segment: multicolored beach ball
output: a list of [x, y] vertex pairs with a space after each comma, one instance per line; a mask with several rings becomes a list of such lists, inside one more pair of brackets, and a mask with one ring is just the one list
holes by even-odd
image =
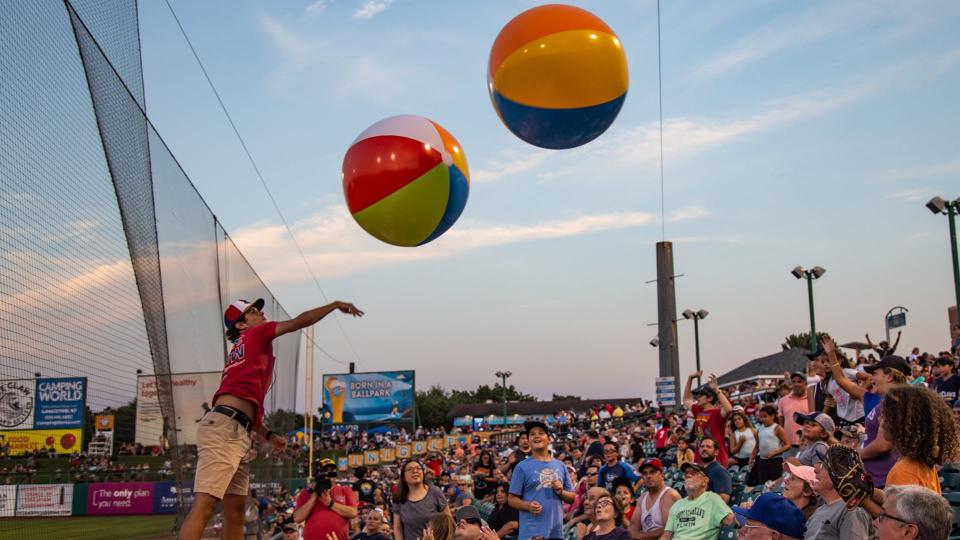
[[348, 208], [358, 224], [371, 235], [389, 244], [407, 247], [423, 245], [439, 237], [455, 223], [464, 209], [469, 194], [469, 171], [464, 150], [453, 136], [438, 124], [426, 118], [412, 115], [389, 117], [372, 125], [356, 138], [346, 153], [342, 166], [343, 187]]
[[586, 144], [600, 135], [613, 123], [623, 104], [628, 87], [628, 70], [625, 54], [620, 40], [610, 27], [592, 13], [577, 7], [556, 4], [536, 7], [522, 13], [506, 24], [497, 37], [491, 50], [488, 67], [488, 87], [494, 107], [506, 127], [518, 137], [535, 146], [551, 149], [567, 149]]

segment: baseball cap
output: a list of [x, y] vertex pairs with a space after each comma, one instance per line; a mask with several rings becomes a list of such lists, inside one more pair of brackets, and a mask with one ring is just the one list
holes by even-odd
[[691, 462], [685, 462], [681, 467], [681, 472], [686, 473], [688, 469], [692, 469], [705, 475], [707, 474], [704, 467], [700, 464], [695, 463]]
[[789, 462], [785, 462], [784, 467], [792, 475], [808, 483], [812, 484], [816, 477], [816, 472], [813, 466], [800, 465]]
[[794, 412], [794, 420], [797, 424], [802, 425], [809, 421], [815, 422], [821, 426], [828, 433], [832, 435], [836, 429], [835, 423], [831, 417], [825, 413], [815, 411], [805, 415], [799, 412]]
[[454, 514], [454, 522], [458, 523], [462, 520], [471, 519], [482, 520], [478, 511], [474, 506], [470, 505], [471, 506], [464, 506], [458, 509]]
[[296, 524], [292, 522], [288, 522], [290, 523], [285, 523], [282, 528], [283, 532], [297, 532], [298, 529]]
[[641, 472], [646, 467], [652, 467], [656, 469], [661, 472], [663, 471], [663, 464], [659, 459], [655, 458], [648, 458], [643, 461], [638, 468]]
[[710, 396], [714, 398], [718, 398], [716, 391], [708, 385], [704, 385], [697, 388], [692, 391], [692, 395], [705, 395]]
[[894, 355], [888, 355], [875, 364], [869, 366], [865, 366], [864, 369], [867, 373], [872, 374], [877, 370], [883, 368], [891, 368], [900, 371], [907, 376], [911, 375], [912, 371], [908, 363], [902, 357]]
[[524, 422], [524, 433], [529, 434], [532, 429], [538, 427], [542, 429], [549, 435], [552, 433], [548, 425], [542, 421], [536, 420]]
[[265, 304], [264, 300], [260, 298], [251, 303], [246, 300], [239, 299], [230, 304], [224, 313], [224, 323], [227, 329], [233, 328], [234, 324], [240, 319], [252, 308], [262, 310]]
[[333, 460], [329, 458], [324, 458], [319, 461], [319, 464], [321, 467], [336, 466], [336, 462]]
[[738, 521], [742, 518], [741, 524], [745, 523], [747, 519], [757, 521], [784, 535], [797, 538], [803, 538], [806, 531], [806, 519], [802, 511], [793, 503], [779, 494], [771, 493], [764, 493], [757, 498], [749, 509], [744, 509], [734, 506], [733, 510], [738, 517]]

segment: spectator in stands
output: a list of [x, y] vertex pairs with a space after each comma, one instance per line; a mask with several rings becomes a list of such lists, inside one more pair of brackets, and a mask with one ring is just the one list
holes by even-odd
[[807, 521], [817, 509], [818, 498], [812, 487], [816, 477], [815, 467], [788, 463], [785, 466], [787, 470], [783, 476], [783, 496], [791, 501], [803, 512]]
[[595, 504], [598, 499], [603, 493], [607, 493], [605, 489], [598, 486], [589, 489], [585, 495], [582, 505], [582, 513], [572, 518], [566, 523], [564, 528], [568, 531], [573, 533], [566, 536], [568, 538], [574, 538], [582, 540], [589, 530], [594, 521], [596, 508]]
[[875, 351], [880, 359], [894, 354], [899, 344], [902, 333], [902, 331], [898, 331], [896, 339], [894, 343], [891, 347], [887, 341], [882, 341], [878, 344], [873, 344], [868, 333], [865, 336], [868, 346]]
[[952, 407], [960, 395], [960, 376], [955, 373], [955, 364], [953, 359], [949, 357], [939, 357], [934, 362], [934, 374], [936, 377], [930, 384], [930, 388], [939, 394], [940, 397], [946, 401], [948, 405]]
[[432, 515], [437, 512], [450, 512], [447, 502], [442, 491], [431, 484], [424, 483], [424, 468], [418, 460], [407, 460], [400, 468], [400, 478], [394, 496], [392, 509], [393, 519], [393, 540], [419, 540]]
[[492, 454], [485, 450], [480, 453], [479, 459], [473, 471], [474, 493], [479, 499], [485, 499], [494, 493], [496, 482], [495, 472], [496, 468]]
[[[445, 512], [437, 512], [432, 515], [427, 526], [424, 530], [423, 540], [453, 540], [455, 536], [455, 532], [457, 528], [457, 523], [451, 515]], [[464, 512], [457, 511], [454, 516], [464, 516], [468, 514], [471, 517], [463, 518], [457, 521], [479, 520], [479, 515], [475, 508], [467, 506]]]
[[687, 462], [682, 469], [687, 497], [679, 500], [671, 507], [663, 536], [663, 540], [697, 540], [717, 537], [723, 524], [732, 525], [735, 521], [734, 514], [719, 495], [707, 490], [709, 479], [702, 465]]
[[784, 458], [794, 456], [799, 449], [799, 437], [796, 433], [801, 430], [801, 425], [796, 422], [796, 413], [806, 414], [810, 412], [807, 397], [807, 379], [805, 374], [798, 372], [789, 375], [791, 392], [778, 400], [778, 423], [783, 426], [792, 450], [784, 454]]
[[782, 473], [783, 461], [783, 456], [791, 447], [786, 432], [776, 421], [777, 408], [772, 405], [763, 405], [758, 414], [761, 425], [758, 429], [758, 457], [753, 470], [753, 484], [763, 484], [768, 481], [779, 478]]
[[645, 490], [637, 503], [635, 512], [629, 523], [629, 530], [633, 538], [637, 540], [651, 540], [660, 538], [669, 515], [670, 510], [674, 503], [681, 498], [680, 494], [675, 490], [666, 486], [662, 464], [657, 458], [650, 458], [641, 463], [639, 467]]
[[851, 448], [858, 449], [862, 446], [862, 442], [864, 437], [864, 430], [861, 424], [857, 423], [846, 427], [842, 427], [837, 431], [841, 434], [840, 444]]
[[880, 404], [887, 391], [895, 385], [905, 385], [911, 372], [910, 368], [905, 360], [897, 356], [887, 356], [877, 363], [863, 368], [873, 379], [873, 391], [869, 392], [844, 377], [835, 352], [836, 346], [832, 338], [824, 336], [822, 343], [830, 361], [830, 367], [837, 382], [855, 399], [862, 399], [866, 413], [864, 446], [859, 450], [866, 470], [871, 477], [876, 488], [881, 489], [885, 485], [887, 473], [896, 461], [896, 456], [892, 451], [892, 444], [880, 430]]
[[629, 464], [621, 460], [618, 453], [618, 447], [616, 443], [609, 441], [603, 444], [603, 456], [604, 462], [599, 471], [599, 479], [597, 484], [612, 492], [616, 480], [620, 478], [625, 478], [632, 485], [639, 481], [640, 477]]
[[837, 442], [833, 435], [836, 429], [833, 419], [825, 413], [815, 411], [806, 415], [795, 413], [795, 421], [802, 426], [803, 444], [796, 457], [800, 464], [811, 466], [825, 459], [827, 448]]
[[[455, 525], [454, 538], [457, 540], [497, 540], [497, 534], [483, 523], [475, 507], [470, 506], [466, 506], [457, 510], [453, 517], [453, 521]], [[433, 540], [430, 538], [426, 537], [422, 540]], [[439, 536], [435, 540], [443, 540]]]
[[507, 504], [509, 487], [506, 485], [501, 484], [496, 486], [495, 493], [495, 507], [487, 520], [490, 526], [497, 534], [499, 538], [516, 538], [517, 533], [519, 526], [519, 515], [518, 511]]
[[881, 429], [900, 457], [887, 475], [887, 485], [919, 485], [940, 493], [937, 467], [960, 457], [960, 436], [950, 408], [937, 394], [930, 390], [919, 386], [901, 385], [888, 389], [881, 406]]
[[623, 526], [623, 510], [618, 500], [608, 492], [604, 491], [597, 499], [595, 503], [594, 521], [583, 540], [631, 540], [630, 534]]
[[701, 441], [699, 454], [706, 473], [709, 478], [708, 486], [708, 490], [720, 496], [724, 503], [729, 503], [732, 492], [732, 477], [725, 467], [720, 464], [716, 459], [721, 445], [716, 439], [710, 438], [705, 438]]
[[691, 462], [695, 462], [696, 460], [694, 451], [689, 446], [688, 439], [682, 433], [677, 441], [677, 445], [676, 462], [677, 468], [681, 468], [684, 463]]
[[[693, 392], [692, 387], [693, 380], [702, 376], [703, 371], [698, 371], [689, 375], [684, 389], [683, 400], [685, 407], [692, 412], [694, 419], [694, 440], [699, 441], [707, 437], [723, 441], [726, 430], [725, 418], [732, 410], [732, 406], [724, 394], [718, 391], [718, 385], [715, 375], [711, 374], [707, 384]], [[724, 468], [728, 465], [728, 457], [726, 447], [721, 445], [717, 453], [717, 459]]]
[[950, 534], [953, 522], [954, 514], [948, 502], [941, 496], [926, 488], [919, 486], [890, 486], [884, 490], [884, 500], [881, 513], [873, 522], [878, 534], [878, 540], [920, 539], [925, 540], [947, 540]]
[[305, 523], [303, 534], [304, 540], [328, 540], [328, 535], [335, 534], [339, 540], [346, 540], [349, 536], [349, 521], [358, 516], [358, 504], [356, 496], [350, 487], [336, 484], [337, 466], [332, 459], [325, 459], [320, 462], [323, 472], [317, 476], [323, 480], [311, 484], [307, 489], [302, 490], [297, 498], [293, 519], [297, 523]]
[[789, 500], [779, 494], [764, 493], [749, 507], [733, 507], [734, 512], [743, 520], [740, 527], [739, 538], [763, 540], [799, 540], [804, 537], [806, 529], [806, 519], [803, 513]]
[[525, 539], [534, 536], [542, 536], [546, 538], [559, 538], [562, 534], [562, 502], [573, 502], [575, 497], [570, 479], [563, 464], [550, 456], [548, 449], [551, 439], [549, 427], [545, 423], [534, 421], [525, 424], [525, 429], [530, 441], [531, 457], [517, 464], [511, 477], [508, 504], [520, 512], [520, 537]]
[[623, 514], [624, 521], [622, 522], [625, 528], [629, 523], [635, 510], [634, 490], [628, 480], [622, 478], [615, 481], [613, 494], [620, 504]]
[[825, 463], [820, 463], [814, 467], [815, 471], [815, 478], [812, 484], [813, 489], [824, 502], [808, 520], [804, 540], [839, 540], [866, 539], [871, 538], [873, 533], [870, 515], [862, 508], [847, 509], [846, 504], [837, 492], [830, 477]]
[[376, 488], [376, 484], [374, 482], [367, 478], [368, 472], [367, 467], [361, 466], [354, 469], [354, 475], [357, 479], [353, 485], [353, 489], [356, 494], [359, 501], [365, 503], [370, 504], [374, 504], [374, 492]]
[[752, 466], [756, 458], [757, 448], [757, 433], [755, 428], [751, 425], [747, 416], [744, 412], [735, 411], [730, 415], [729, 438], [730, 453], [732, 454], [735, 464], [742, 469]]

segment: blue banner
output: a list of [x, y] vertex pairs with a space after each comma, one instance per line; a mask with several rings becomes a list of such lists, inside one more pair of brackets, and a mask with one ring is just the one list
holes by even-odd
[[[175, 482], [155, 482], [153, 486], [153, 513], [158, 514], [168, 514], [177, 512], [177, 492]], [[183, 495], [185, 508], [189, 508], [192, 506], [194, 497], [192, 485], [188, 485], [180, 488]]]
[[339, 424], [352, 424], [411, 420], [413, 416], [414, 392], [414, 371], [395, 371], [391, 372], [381, 372], [323, 375], [323, 399], [324, 423]]
[[84, 406], [86, 394], [86, 377], [72, 377], [68, 378], [37, 378], [34, 429], [49, 428], [61, 429], [82, 427], [84, 418]]

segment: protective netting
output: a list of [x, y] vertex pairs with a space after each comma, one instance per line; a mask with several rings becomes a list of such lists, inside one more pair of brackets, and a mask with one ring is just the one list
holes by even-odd
[[[57, 538], [86, 538], [83, 515], [186, 512], [192, 483], [196, 418], [213, 394], [207, 389], [198, 400], [180, 392], [188, 374], [212, 372], [204, 377], [215, 384], [225, 358], [222, 312], [231, 300], [264, 298], [266, 315], [274, 319], [289, 318], [212, 214], [145, 114], [136, 1], [38, 0], [0, 3], [0, 357], [0, 538], [44, 538], [52, 535], [34, 516], [77, 516], [66, 534], [58, 528]], [[300, 335], [296, 332], [275, 341], [276, 372], [264, 409], [294, 409]], [[154, 407], [157, 422], [137, 422], [136, 410]], [[279, 480], [280, 468], [261, 469], [259, 481]], [[94, 415], [109, 415], [114, 425], [94, 427]], [[128, 492], [131, 500], [113, 500]]]

